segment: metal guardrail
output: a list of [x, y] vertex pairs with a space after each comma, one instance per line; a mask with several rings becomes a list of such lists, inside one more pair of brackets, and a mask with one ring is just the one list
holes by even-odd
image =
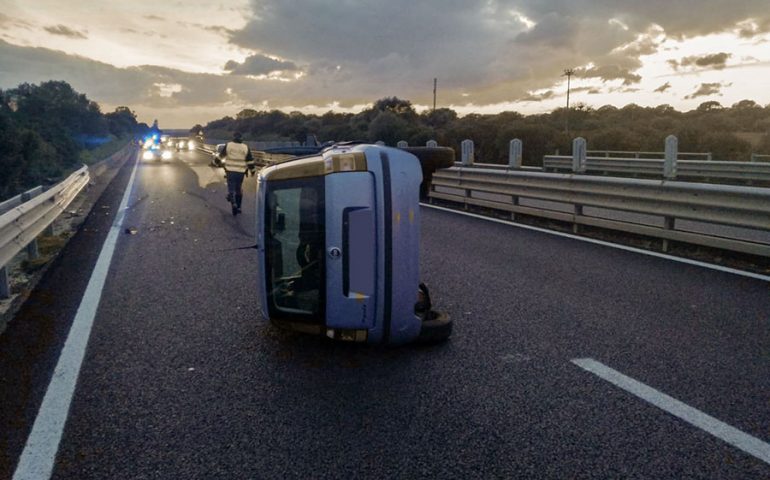
[[43, 192], [43, 186], [38, 186], [36, 187], [16, 196], [4, 201], [0, 203], [0, 215], [1, 215], [14, 208], [20, 205]]
[[[770, 242], [747, 240], [742, 231], [739, 236], [732, 231], [747, 229], [762, 233], [770, 233], [770, 189], [754, 187], [606, 177], [597, 176], [454, 167], [434, 172], [429, 198], [483, 207], [510, 212], [512, 217], [521, 214], [572, 223], [575, 232], [582, 225], [598, 227], [662, 239], [666, 250], [670, 240], [770, 257]], [[679, 221], [703, 222], [711, 226], [718, 226], [718, 233], [706, 233], [676, 228]], [[586, 214], [583, 209], [591, 207], [616, 214], [599, 216]], [[640, 217], [654, 218], [656, 222], [640, 222]]]
[[[90, 181], [88, 166], [84, 166], [66, 179], [43, 192], [41, 186], [39, 194], [30, 199], [11, 207], [0, 215], [0, 271], [0, 298], [5, 298], [9, 296], [6, 266], [19, 252], [35, 241], [36, 237], [48, 228], [52, 223], [67, 207], [77, 195]], [[16, 202], [15, 198], [3, 203], [11, 203]]]
[[[626, 151], [623, 150], [587, 150], [586, 154], [593, 156], [593, 157], [602, 156], [606, 158], [615, 157], [629, 158], [631, 156], [636, 159], [647, 157], [664, 157], [665, 152]], [[703, 157], [704, 160], [712, 160], [712, 152], [678, 152], [678, 157]]]
[[[743, 162], [721, 161], [687, 160], [678, 160], [676, 178], [680, 179], [701, 180], [706, 179], [724, 181], [724, 180], [746, 182], [770, 182], [770, 162]], [[662, 177], [664, 173], [664, 159], [648, 159], [601, 157], [586, 157], [586, 173], [605, 174], [616, 174], [657, 177]], [[550, 155], [543, 158], [543, 171], [560, 172], [573, 171], [573, 156], [556, 156]]]

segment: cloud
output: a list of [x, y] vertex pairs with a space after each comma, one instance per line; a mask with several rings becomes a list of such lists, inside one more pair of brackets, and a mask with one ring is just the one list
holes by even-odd
[[770, 32], [770, 17], [758, 20], [751, 19], [738, 23], [738, 35], [742, 38], [753, 38], [759, 35]]
[[20, 28], [29, 30], [34, 26], [29, 22], [0, 13], [0, 30], [6, 30], [10, 28]]
[[686, 96], [685, 99], [692, 99], [704, 96], [721, 95], [721, 88], [729, 86], [732, 84], [714, 83], [702, 83], [697, 90], [691, 94]]
[[681, 61], [671, 60], [666, 61], [675, 69], [692, 67], [705, 69], [709, 67], [718, 70], [724, 69], [726, 65], [727, 60], [732, 57], [732, 54], [724, 52], [714, 54], [710, 54], [699, 56], [692, 56], [684, 57]]
[[[73, 85], [96, 99], [147, 106], [180, 110], [267, 104], [271, 109], [337, 104], [342, 110], [393, 94], [419, 105], [431, 105], [433, 78], [439, 78], [438, 103], [443, 106], [477, 105], [484, 107], [527, 98], [545, 109], [565, 93], [563, 68], [576, 68], [577, 86], [608, 94], [641, 85], [649, 93], [657, 84], [647, 84], [651, 69], [641, 68], [646, 56], [658, 53], [674, 39], [723, 32], [762, 40], [760, 33], [770, 28], [770, 15], [766, 0], [699, 0], [696, 16], [691, 2], [663, 0], [490, 0], [475, 3], [464, 0], [363, 0], [336, 2], [313, 0], [244, 0], [249, 10], [235, 15], [225, 15], [231, 4], [210, 3], [194, 15], [186, 10], [168, 14], [177, 4], [152, 9], [133, 7], [139, 13], [118, 27], [135, 30], [121, 37], [137, 44], [135, 34], [150, 29], [169, 34], [169, 40], [147, 39], [158, 48], [158, 55], [135, 55], [133, 64], [156, 62], [196, 71], [220, 72], [226, 61], [226, 74], [197, 74], [145, 66], [121, 69], [50, 51], [13, 49], [0, 43], [0, 80], [37, 81], [50, 78], [72, 79]], [[720, 51], [733, 52], [727, 44], [708, 55], [685, 57], [691, 53], [669, 53], [677, 74], [701, 75], [704, 69], [734, 68], [741, 55], [720, 59]], [[101, 28], [83, 7], [78, 7], [89, 27], [90, 42], [66, 42], [90, 47], [73, 50], [95, 57]], [[58, 36], [39, 43], [9, 27], [0, 33], [13, 44], [53, 45]], [[183, 39], [193, 35], [207, 40], [206, 48], [187, 44]], [[164, 97], [156, 85], [178, 85]], [[72, 24], [52, 14], [50, 23]], [[658, 92], [675, 93], [677, 82], [672, 85]], [[701, 81], [726, 80], [727, 69], [722, 76]], [[0, 30], [9, 21], [0, 15]], [[6, 16], [18, 17], [14, 11], [3, 10]], [[118, 45], [135, 52], [135, 45]], [[105, 6], [102, 16], [113, 12]]]
[[544, 91], [546, 92], [535, 94], [537, 93], [529, 93], [525, 96], [518, 99], [518, 101], [527, 102], [540, 102], [549, 99], [553, 98], [555, 95], [555, 91], [551, 90]]
[[44, 30], [53, 35], [65, 36], [74, 39], [86, 39], [88, 38], [86, 34], [75, 30], [68, 27], [64, 25], [59, 24], [54, 26], [48, 26], [44, 27]]
[[629, 85], [641, 82], [641, 76], [633, 73], [628, 70], [617, 65], [606, 65], [598, 67], [575, 69], [575, 76], [582, 78], [599, 78], [604, 82], [613, 80], [622, 79], [623, 81], [623, 85]]
[[280, 60], [259, 54], [248, 57], [241, 63], [231, 60], [225, 64], [224, 69], [235, 75], [251, 75], [256, 76], [267, 75], [276, 72], [299, 71], [297, 65], [290, 61]]
[[655, 92], [662, 93], [666, 91], [671, 88], [671, 86], [670, 82], [666, 82], [666, 83], [660, 86], [653, 91]]

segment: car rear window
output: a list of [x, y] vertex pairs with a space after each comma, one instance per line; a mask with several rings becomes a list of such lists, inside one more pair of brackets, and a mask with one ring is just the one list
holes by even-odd
[[307, 178], [269, 182], [267, 186], [265, 220], [266, 280], [268, 307], [271, 318], [293, 319], [303, 321], [323, 321], [325, 290], [324, 250], [325, 238], [324, 177]]

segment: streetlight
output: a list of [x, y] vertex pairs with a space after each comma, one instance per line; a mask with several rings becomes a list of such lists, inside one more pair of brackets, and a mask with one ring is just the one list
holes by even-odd
[[574, 73], [574, 69], [570, 68], [564, 70], [563, 76], [567, 76], [568, 80], [567, 92], [566, 111], [565, 130], [568, 135], [569, 133], [569, 106], [570, 84], [571, 77]]

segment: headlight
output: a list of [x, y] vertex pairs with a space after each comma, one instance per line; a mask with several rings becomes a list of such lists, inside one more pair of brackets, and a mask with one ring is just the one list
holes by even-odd
[[152, 151], [148, 150], [145, 151], [144, 152], [142, 158], [145, 160], [151, 160], [155, 157]]
[[184, 141], [180, 141], [177, 145], [178, 147], [183, 148], [186, 146], [186, 142]]
[[171, 159], [173, 155], [171, 151], [165, 150], [162, 154], [162, 159], [167, 160]]
[[192, 150], [195, 149], [195, 143], [193, 141], [189, 141], [191, 142], [188, 142], [188, 150]]

